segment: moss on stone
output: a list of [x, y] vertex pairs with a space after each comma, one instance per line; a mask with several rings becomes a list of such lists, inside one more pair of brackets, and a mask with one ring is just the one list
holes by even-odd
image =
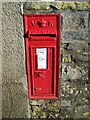
[[50, 8], [50, 2], [41, 2], [40, 4], [40, 8], [43, 9], [49, 10]]
[[53, 2], [48, 5], [50, 6], [51, 5], [57, 9], [60, 10], [62, 8], [63, 2]]
[[89, 2], [76, 2], [75, 5], [76, 3], [76, 8], [79, 10], [86, 10], [90, 9], [90, 5]]
[[63, 58], [63, 62], [66, 63], [71, 62], [71, 61], [70, 57], [66, 56]]
[[39, 116], [41, 112], [39, 107], [37, 106], [33, 106], [33, 112], [34, 118], [39, 118]]
[[57, 1], [59, 2], [26, 2], [24, 5], [24, 10], [47, 10], [51, 9], [62, 10], [68, 9], [77, 10], [89, 10], [90, 9], [90, 5], [89, 2], [63, 2]]
[[43, 111], [42, 111], [40, 115], [42, 119], [43, 118], [47, 118], [47, 113]]
[[65, 10], [66, 9], [73, 9], [73, 10], [77, 9], [76, 6], [75, 2], [63, 2], [63, 4], [61, 8], [61, 9]]
[[90, 114], [89, 110], [88, 112], [83, 113], [83, 116], [86, 117], [90, 115]]
[[30, 3], [26, 2], [24, 5], [24, 9], [29, 10], [40, 10], [45, 9], [46, 10], [50, 9], [50, 2], [28, 2]]
[[58, 101], [54, 102], [56, 101], [53, 102], [53, 100], [51, 103], [47, 104], [46, 108], [47, 106], [47, 110], [52, 111], [59, 112], [61, 107], [60, 102]]

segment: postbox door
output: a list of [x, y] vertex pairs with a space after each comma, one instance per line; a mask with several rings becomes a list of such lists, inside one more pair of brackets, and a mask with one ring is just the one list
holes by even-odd
[[38, 14], [32, 15], [26, 14], [28, 15], [24, 15], [25, 25], [25, 31], [26, 49], [26, 56], [28, 81], [29, 97], [32, 99], [42, 99], [40, 98], [49, 99], [57, 99], [58, 94], [58, 89], [59, 71], [59, 55], [60, 45], [59, 47], [60, 39], [60, 15], [56, 14]]
[[54, 71], [53, 67], [54, 63], [54, 57], [53, 59], [54, 55], [53, 52], [54, 48], [32, 48], [31, 50], [32, 56], [31, 54], [32, 58], [32, 70], [33, 86], [33, 95], [48, 95], [53, 94], [54, 90], [53, 92], [54, 85], [53, 87], [54, 83], [53, 84], [54, 80], [53, 82], [54, 78], [53, 80], [54, 77], [54, 73], [53, 69]]

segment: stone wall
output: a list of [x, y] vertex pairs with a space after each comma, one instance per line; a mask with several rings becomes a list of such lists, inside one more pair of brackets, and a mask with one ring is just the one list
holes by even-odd
[[2, 38], [3, 36], [2, 47], [3, 54], [2, 57], [2, 116], [6, 118], [25, 118], [30, 116], [29, 111], [29, 102], [28, 100], [26, 88], [27, 88], [27, 82], [25, 66], [25, 51], [23, 35], [23, 18], [21, 14], [20, 13], [20, 6], [21, 4], [17, 2], [16, 3], [12, 2], [8, 2], [4, 3], [3, 1], [2, 6]]
[[[89, 14], [90, 4], [87, 2], [34, 2], [18, 3], [10, 2], [12, 3], [7, 2], [2, 4], [2, 33], [3, 39], [2, 43], [3, 47], [2, 64], [2, 81], [3, 85], [2, 90], [3, 95], [2, 98], [2, 114], [4, 118], [63, 118], [61, 119], [68, 118], [90, 118], [90, 83], [88, 71], [89, 71], [89, 61], [88, 57], [89, 53], [89, 49], [88, 49], [90, 44], [89, 37]], [[61, 14], [61, 38], [60, 36], [61, 42], [60, 41], [61, 46], [60, 50], [61, 56], [61, 65], [60, 78], [61, 76], [60, 83], [60, 96], [58, 100], [29, 100], [27, 96], [28, 92], [27, 87], [27, 82], [25, 60], [25, 51], [23, 27], [23, 15], [22, 15], [20, 10], [21, 4], [25, 5], [23, 6], [24, 14], [39, 14], [45, 13], [51, 14], [56, 13]]]

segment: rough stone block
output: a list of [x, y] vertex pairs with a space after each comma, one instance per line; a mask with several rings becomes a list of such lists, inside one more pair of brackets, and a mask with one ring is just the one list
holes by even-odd
[[[79, 30], [81, 31], [62, 31], [61, 34], [61, 39], [63, 43], [64, 39], [66, 41], [72, 41], [77, 40], [80, 41], [78, 40], [83, 41], [90, 42], [88, 35], [88, 31], [87, 30], [83, 31]], [[72, 29], [73, 29], [73, 28], [72, 27]]]
[[3, 84], [2, 89], [2, 114], [3, 118], [27, 118], [31, 117], [28, 115], [30, 115], [28, 107], [29, 108], [28, 104], [29, 106], [29, 103], [28, 98], [24, 90], [23, 85], [24, 84], [16, 83], [5, 83], [7, 84]]
[[[72, 43], [68, 42], [66, 43], [62, 43], [61, 47], [62, 55], [61, 54], [62, 58], [62, 62], [67, 63], [79, 63], [77, 64], [84, 63], [82, 64], [86, 63], [85, 64], [89, 62], [88, 50], [88, 46], [89, 47], [87, 42], [83, 41], [82, 42], [80, 41], [73, 41]], [[82, 66], [82, 65], [83, 64], [79, 65]]]
[[3, 82], [13, 80], [17, 81], [21, 81], [21, 80], [26, 73], [25, 68], [25, 54], [24, 50], [25, 52], [23, 37], [23, 25], [22, 21], [23, 19], [23, 15], [22, 17], [19, 11], [20, 7], [20, 5], [17, 1], [17, 3], [11, 3], [13, 2], [9, 3], [7, 2], [2, 4], [2, 33], [3, 33], [2, 35], [3, 39], [2, 46], [3, 53], [2, 60], [2, 76]]
[[84, 106], [79, 106], [75, 108], [75, 113], [73, 117], [76, 118], [86, 118], [86, 119], [90, 118], [90, 110], [88, 105], [82, 105]]
[[[85, 71], [83, 68], [82, 66], [82, 68], [74, 65], [73, 63], [73, 65], [69, 65], [63, 64], [62, 67], [62, 78], [65, 80], [72, 80], [79, 79], [85, 75], [86, 75], [86, 73], [89, 71]], [[82, 69], [83, 69], [83, 70], [82, 71]], [[87, 76], [87, 77], [88, 77], [89, 76]]]
[[30, 117], [29, 108], [28, 110], [29, 104], [27, 96], [26, 84], [27, 84], [26, 74], [25, 67], [25, 59], [24, 50], [25, 52], [23, 37], [23, 16], [21, 16], [20, 11], [20, 3], [18, 2], [2, 2], [2, 35], [3, 39], [2, 46], [3, 50], [2, 59], [2, 81], [3, 86], [2, 90], [3, 94], [2, 99], [2, 110], [3, 118], [28, 118]]
[[63, 20], [63, 24], [62, 22], [63, 26], [63, 30], [67, 31], [65, 30], [69, 31], [78, 30], [83, 30], [81, 29], [86, 30], [88, 30], [88, 12], [84, 12], [82, 11], [78, 12], [80, 11], [72, 12], [68, 10], [65, 12], [66, 11], [62, 12]]

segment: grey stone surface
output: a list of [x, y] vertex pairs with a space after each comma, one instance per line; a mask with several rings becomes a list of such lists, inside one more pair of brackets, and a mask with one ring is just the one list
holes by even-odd
[[88, 21], [87, 23], [88, 19], [88, 12], [80, 11], [81, 12], [78, 11], [74, 12], [70, 12], [68, 9], [68, 11], [64, 12], [66, 11], [62, 12], [63, 20], [63, 24], [62, 22], [63, 26], [63, 30], [66, 30], [64, 31], [69, 30], [70, 31], [75, 30], [79, 30], [83, 29], [84, 30], [88, 30]]
[[71, 106], [71, 101], [66, 100], [62, 100], [62, 104], [60, 105], [64, 106], [69, 107]]
[[90, 42], [88, 35], [88, 30], [82, 31], [82, 29], [80, 30], [74, 31], [70, 30], [72, 31], [67, 31], [63, 30], [61, 33], [61, 38], [62, 42], [63, 40], [67, 41], [65, 40], [69, 41], [72, 40], [70, 41], [76, 40], [83, 41]]
[[[86, 105], [82, 105], [84, 106], [79, 106], [75, 108], [75, 116], [74, 114], [75, 118], [82, 118], [80, 117], [82, 116], [83, 118], [87, 118], [87, 115], [90, 119], [90, 112], [88, 112], [90, 106]], [[77, 116], [78, 117], [76, 117], [76, 116]]]
[[[72, 66], [70, 65], [63, 65], [62, 69], [65, 71], [62, 71], [62, 75], [63, 79], [67, 80], [72, 79], [77, 79], [81, 78], [83, 74], [82, 75], [81, 68], [73, 65]], [[83, 73], [85, 72], [84, 70]], [[67, 69], [67, 73], [66, 71]]]
[[19, 83], [4, 83], [2, 89], [3, 94], [2, 95], [2, 114], [3, 118], [26, 118], [30, 117], [30, 116], [29, 105], [28, 107], [29, 103], [28, 98], [25, 90], [24, 89], [24, 85]]
[[23, 34], [23, 17], [20, 13], [20, 3], [18, 2], [3, 2], [2, 5], [2, 35], [3, 39], [2, 44], [2, 48], [3, 52], [2, 57], [2, 83], [3, 87], [2, 90], [3, 97], [2, 102], [2, 116], [5, 118], [26, 118], [30, 117], [29, 108], [29, 102], [27, 96], [27, 81], [25, 65], [25, 50]]
[[2, 118], [2, 75], [1, 77], [2, 69], [2, 24], [1, 26], [2, 22], [2, 14], [1, 16], [2, 10], [2, 6], [0, 4], [0, 118]]
[[3, 31], [2, 29], [3, 35], [2, 34], [3, 40], [3, 69], [2, 67], [3, 71], [3, 80], [4, 78], [3, 82], [6, 82], [4, 81], [9, 80], [10, 82], [10, 78], [12, 81], [12, 78], [18, 81], [19, 80], [22, 78], [25, 73], [25, 65], [24, 60], [25, 62], [24, 53], [24, 43], [23, 34], [22, 27], [23, 29], [23, 24], [22, 20], [23, 18], [20, 14], [19, 8], [20, 10], [20, 5], [17, 4], [19, 3], [11, 3], [13, 2], [4, 4], [3, 2], [2, 11], [3, 9], [2, 14], [2, 23], [3, 21], [2, 25]]

